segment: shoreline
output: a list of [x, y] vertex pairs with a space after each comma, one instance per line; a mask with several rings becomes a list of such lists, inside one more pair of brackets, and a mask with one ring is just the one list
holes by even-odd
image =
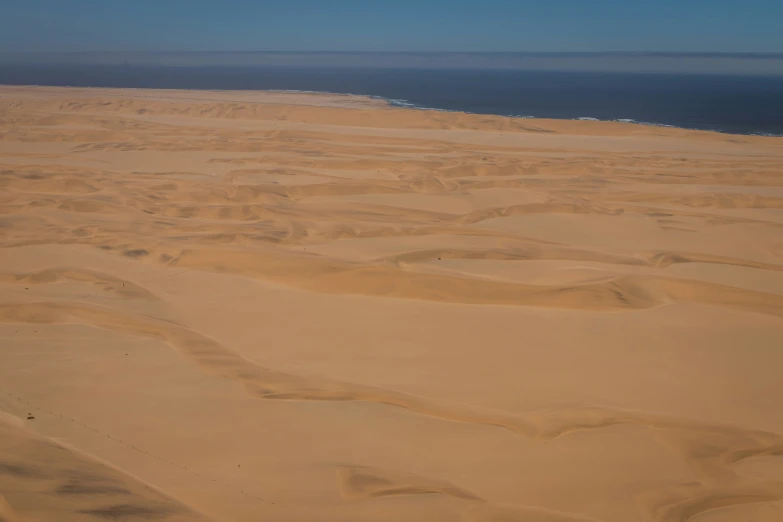
[[[64, 91], [81, 92], [90, 95], [101, 94], [105, 96], [128, 96], [128, 91], [135, 93], [140, 91], [151, 93], [147, 96], [139, 95], [134, 97], [146, 98], [151, 97], [183, 101], [216, 102], [237, 102], [259, 104], [305, 106], [357, 109], [386, 109], [407, 110], [482, 117], [493, 117], [540, 122], [570, 122], [611, 123], [637, 126], [656, 129], [667, 129], [690, 132], [712, 133], [727, 136], [739, 136], [753, 138], [783, 138], [783, 134], [763, 133], [736, 133], [716, 129], [685, 127], [670, 124], [639, 121], [629, 118], [603, 119], [586, 116], [570, 118], [550, 118], [525, 115], [507, 115], [491, 113], [481, 113], [420, 106], [405, 100], [374, 95], [310, 90], [275, 89], [256, 90], [149, 88], [121, 87], [95, 87], [0, 84], [0, 101], [5, 90], [26, 90], [40, 92], [51, 91], [57, 93]], [[155, 93], [164, 94], [219, 93], [231, 99], [154, 96]], [[259, 96], [266, 97], [262, 100], [252, 99]]]

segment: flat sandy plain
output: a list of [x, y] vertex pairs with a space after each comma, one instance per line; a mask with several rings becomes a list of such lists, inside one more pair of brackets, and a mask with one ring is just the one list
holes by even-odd
[[783, 140], [612, 123], [531, 120], [392, 108], [362, 97], [306, 94], [1, 87], [0, 103], [0, 518], [5, 522], [195, 521], [762, 522], [783, 521]]

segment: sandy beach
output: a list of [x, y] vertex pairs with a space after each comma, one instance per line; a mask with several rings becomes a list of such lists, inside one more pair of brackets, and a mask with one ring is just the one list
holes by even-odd
[[372, 98], [325, 94], [30, 87], [0, 88], [0, 522], [74, 521], [509, 522], [778, 522], [783, 520], [783, 138], [732, 135], [621, 123], [511, 118], [395, 108]]

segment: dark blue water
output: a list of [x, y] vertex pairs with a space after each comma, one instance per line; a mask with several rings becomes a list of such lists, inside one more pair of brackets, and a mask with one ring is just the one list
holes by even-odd
[[342, 68], [206, 67], [69, 65], [65, 66], [34, 66], [0, 65], [0, 84], [70, 86], [246, 90], [272, 89], [318, 91], [371, 95], [389, 99], [398, 105], [500, 115], [572, 119], [585, 117], [606, 120], [632, 120], [645, 123], [746, 134], [783, 135], [783, 77], [680, 75], [654, 74], [485, 70], [446, 70]]

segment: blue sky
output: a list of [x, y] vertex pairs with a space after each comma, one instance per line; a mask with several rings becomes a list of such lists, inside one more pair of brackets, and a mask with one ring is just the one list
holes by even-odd
[[602, 51], [783, 52], [783, 0], [393, 0], [0, 0], [0, 52], [214, 50], [466, 51]]

